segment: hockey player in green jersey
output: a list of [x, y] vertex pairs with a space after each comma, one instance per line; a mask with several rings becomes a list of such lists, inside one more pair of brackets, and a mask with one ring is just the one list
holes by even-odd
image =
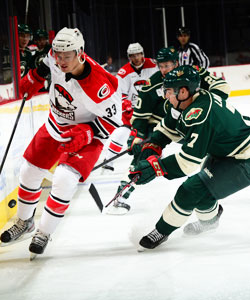
[[32, 57], [31, 68], [34, 69], [38, 67], [41, 63], [51, 48], [51, 46], [48, 42], [48, 32], [42, 29], [39, 29], [35, 31], [34, 36], [34, 42], [37, 46], [37, 49]]
[[[140, 160], [128, 177], [132, 178], [137, 174], [141, 174], [136, 184], [146, 184], [158, 176], [163, 176], [169, 180], [186, 176], [190, 176], [178, 189], [174, 198], [167, 207], [156, 225], [154, 230], [140, 240], [141, 249], [153, 249], [166, 240], [171, 233], [182, 226], [194, 210], [197, 215], [199, 221], [185, 225], [184, 232], [189, 235], [196, 235], [208, 230], [216, 228], [223, 210], [222, 206], [218, 204], [218, 200], [226, 197], [250, 185], [250, 123], [234, 108], [219, 96], [200, 88], [200, 77], [198, 72], [190, 66], [181, 66], [167, 74], [164, 80], [165, 95], [170, 102], [166, 116], [156, 127], [149, 142], [143, 146]], [[160, 150], [172, 141], [178, 141], [182, 138], [183, 142], [180, 152], [160, 159]], [[201, 171], [194, 174], [202, 163], [205, 157], [207, 158]]]
[[18, 24], [18, 37], [19, 41], [20, 65], [21, 71], [20, 69], [21, 75], [21, 77], [24, 77], [28, 72], [31, 67], [32, 54], [31, 53], [27, 46], [28, 46], [29, 42], [31, 38], [32, 32], [28, 25], [24, 24]]
[[[128, 140], [128, 145], [131, 149], [130, 154], [134, 155], [131, 165], [135, 164], [141, 148], [138, 144], [151, 135], [153, 129], [157, 124], [166, 114], [168, 106], [169, 100], [164, 98], [162, 86], [164, 78], [166, 74], [178, 66], [178, 52], [172, 47], [159, 49], [156, 59], [160, 70], [151, 76], [148, 81], [148, 84], [143, 87], [139, 93], [138, 101], [131, 120], [133, 131]], [[225, 100], [229, 97], [230, 88], [226, 81], [213, 75], [208, 71], [203, 68], [192, 66], [198, 70], [200, 75], [202, 88], [216, 94]], [[114, 203], [107, 212], [109, 214], [124, 214], [129, 211], [130, 207], [126, 202], [130, 195], [133, 191], [135, 187], [131, 187], [123, 196]], [[122, 179], [118, 188], [118, 192], [129, 182], [128, 177], [128, 171]]]
[[[48, 35], [47, 31], [42, 29], [39, 29], [35, 31], [34, 36], [34, 42], [37, 46], [37, 49], [32, 57], [31, 64], [31, 68], [34, 69], [38, 67], [42, 62], [51, 48], [51, 46], [48, 41]], [[46, 77], [46, 82], [45, 80], [44, 87], [38, 92], [48, 91], [51, 81], [51, 74], [49, 73]]]

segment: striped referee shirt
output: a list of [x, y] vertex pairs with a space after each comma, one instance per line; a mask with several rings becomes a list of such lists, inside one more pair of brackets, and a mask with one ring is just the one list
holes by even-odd
[[179, 65], [197, 65], [206, 69], [209, 67], [209, 60], [205, 53], [204, 53], [202, 49], [199, 48], [199, 46], [193, 43], [187, 43], [187, 44], [184, 49], [180, 47], [178, 50], [179, 54]]

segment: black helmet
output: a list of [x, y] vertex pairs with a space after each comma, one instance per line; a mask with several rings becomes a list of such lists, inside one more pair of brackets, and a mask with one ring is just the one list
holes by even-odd
[[18, 24], [18, 33], [24, 33], [32, 35], [32, 31], [28, 25], [24, 24]]
[[182, 27], [178, 28], [178, 29], [176, 33], [177, 37], [182, 35], [185, 34], [189, 36], [190, 36], [190, 29], [186, 27]]
[[169, 61], [171, 61], [175, 63], [179, 59], [179, 55], [177, 51], [176, 51], [174, 47], [170, 47], [166, 48], [163, 48], [159, 50], [156, 57], [156, 61], [159, 63]]
[[35, 31], [34, 36], [34, 40], [38, 40], [39, 38], [43, 37], [47, 39], [48, 39], [48, 35], [47, 31], [42, 29], [39, 29]]
[[173, 88], [178, 95], [180, 88], [184, 87], [188, 88], [190, 95], [194, 95], [199, 89], [200, 85], [200, 79], [199, 72], [191, 66], [189, 65], [184, 65], [178, 67], [166, 74], [166, 75], [163, 80], [163, 83], [164, 89], [171, 88]]

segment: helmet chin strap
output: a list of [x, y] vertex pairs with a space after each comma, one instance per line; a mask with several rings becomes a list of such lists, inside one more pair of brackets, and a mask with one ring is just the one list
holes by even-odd
[[176, 110], [181, 110], [180, 107], [181, 103], [187, 101], [190, 97], [191, 96], [189, 92], [187, 93], [189, 93], [187, 98], [183, 99], [184, 100], [179, 100], [178, 96], [179, 94], [180, 89], [176, 90], [178, 91], [175, 91], [176, 98], [178, 102], [178, 104], [176, 108]]

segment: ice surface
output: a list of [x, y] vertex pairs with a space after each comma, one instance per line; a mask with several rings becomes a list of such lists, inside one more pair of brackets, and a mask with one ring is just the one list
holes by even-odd
[[[131, 158], [127, 155], [118, 159], [114, 165], [116, 170], [114, 175], [101, 175], [99, 170], [93, 172], [86, 183], [80, 186], [66, 214], [43, 255], [30, 262], [28, 248], [30, 239], [7, 247], [0, 247], [0, 300], [27, 300], [54, 299], [67, 300], [193, 300], [250, 300], [250, 294], [250, 188], [245, 189], [221, 201], [224, 211], [217, 231], [195, 238], [184, 238], [181, 228], [173, 233], [167, 242], [158, 249], [141, 253], [136, 252], [136, 244], [141, 237], [153, 229], [155, 223], [168, 203], [172, 200], [178, 187], [184, 179], [168, 181], [162, 178], [157, 179], [147, 185], [137, 187], [130, 200], [131, 210], [127, 215], [121, 216], [102, 215], [88, 192], [88, 186], [92, 181], [98, 190], [105, 205], [114, 196], [119, 181]], [[230, 101], [245, 114], [250, 115], [250, 99], [243, 98]], [[35, 220], [38, 224], [44, 202], [40, 202]], [[177, 151], [179, 146], [173, 144], [167, 151]], [[189, 221], [194, 220], [196, 215], [192, 215]], [[49, 191], [45, 189], [43, 199]]]

